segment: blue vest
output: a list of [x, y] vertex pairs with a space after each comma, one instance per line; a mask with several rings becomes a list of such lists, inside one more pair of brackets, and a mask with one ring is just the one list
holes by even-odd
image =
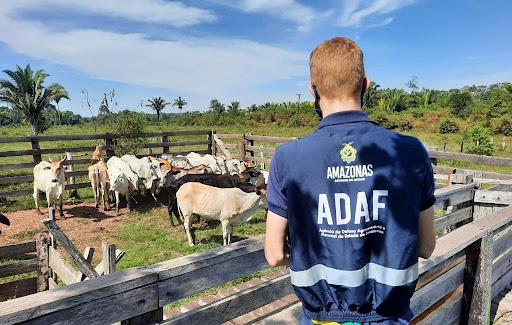
[[390, 131], [375, 124], [361, 111], [349, 111], [332, 114], [323, 119], [315, 132], [308, 136], [278, 147], [271, 162], [268, 190], [268, 209], [288, 219], [291, 245], [290, 268], [291, 280], [296, 293], [303, 305], [303, 313], [311, 319], [344, 322], [371, 322], [395, 318], [410, 320], [412, 315], [409, 305], [418, 277], [418, 250], [417, 241], [419, 212], [430, 207], [435, 203], [433, 173], [426, 149], [418, 139]]

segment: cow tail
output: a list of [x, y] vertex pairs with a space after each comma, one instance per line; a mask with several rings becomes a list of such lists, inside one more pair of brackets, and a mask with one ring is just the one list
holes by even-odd
[[[184, 219], [182, 211], [179, 205], [179, 201], [177, 199], [176, 201], [177, 209], [180, 217], [183, 222], [184, 222]], [[178, 219], [178, 223], [180, 222]]]

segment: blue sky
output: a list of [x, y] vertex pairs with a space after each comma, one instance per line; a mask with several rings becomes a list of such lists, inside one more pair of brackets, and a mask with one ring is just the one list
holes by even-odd
[[184, 110], [206, 110], [210, 100], [216, 98], [226, 104], [237, 99], [245, 107], [253, 103], [259, 104], [269, 101], [296, 101], [298, 92], [308, 98], [309, 69], [308, 62], [310, 52], [322, 41], [340, 35], [348, 37], [359, 43], [363, 50], [367, 75], [383, 87], [402, 88], [412, 75], [417, 76], [419, 87], [447, 89], [468, 85], [512, 81], [512, 21], [509, 16], [512, 11], [512, 0], [337, 0], [315, 1], [281, 0], [191, 0], [181, 2], [161, 0], [98, 0], [80, 1], [58, 0], [3, 0], [0, 21], [0, 70], [10, 69], [30, 63], [33, 69], [43, 69], [51, 75], [47, 81], [61, 83], [70, 93], [71, 101], [61, 101], [60, 108], [89, 116], [81, 89], [87, 89], [92, 102], [100, 101], [103, 93], [115, 88], [118, 111], [124, 108], [149, 111], [140, 107], [141, 100], [161, 96], [170, 101], [181, 95], [188, 103]]

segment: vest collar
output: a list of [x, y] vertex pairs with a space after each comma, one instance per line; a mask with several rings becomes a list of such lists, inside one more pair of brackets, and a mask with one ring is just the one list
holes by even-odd
[[370, 122], [369, 118], [363, 111], [359, 110], [350, 110], [348, 111], [337, 112], [329, 115], [323, 119], [320, 123], [318, 127], [319, 129], [327, 126], [359, 122]]

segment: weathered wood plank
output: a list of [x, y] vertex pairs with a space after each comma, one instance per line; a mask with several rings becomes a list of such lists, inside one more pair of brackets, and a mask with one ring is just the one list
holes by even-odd
[[485, 189], [488, 191], [505, 191], [509, 190], [512, 186], [512, 185], [504, 184], [499, 184], [501, 185], [496, 185], [492, 187]]
[[108, 274], [112, 273], [116, 271], [116, 249], [114, 244], [108, 244], [107, 242], [103, 242], [102, 245], [102, 251], [103, 255], [102, 259], [103, 263], [103, 274]]
[[244, 134], [216, 134], [218, 138], [243, 138]]
[[[105, 274], [104, 273], [103, 260], [95, 267], [95, 270], [100, 276]], [[118, 263], [122, 258], [125, 254], [126, 253], [118, 249], [116, 249], [116, 263]], [[84, 279], [88, 279], [87, 277]]]
[[421, 275], [418, 280], [416, 287], [416, 291], [420, 289], [449, 270], [453, 268], [461, 263], [465, 260], [465, 251], [460, 251], [434, 267], [423, 273]]
[[[95, 249], [91, 247], [87, 247], [84, 249], [84, 253], [83, 255], [87, 262], [92, 265], [92, 262]], [[81, 273], [80, 274], [76, 280], [76, 282], [82, 281], [86, 279], [86, 275], [85, 275]]]
[[453, 185], [442, 188], [435, 191], [436, 202], [433, 209], [444, 209], [449, 206], [453, 206], [454, 205], [472, 200], [474, 195], [474, 188], [475, 184], [470, 184], [464, 185]]
[[475, 197], [474, 199], [475, 203], [488, 203], [495, 204], [508, 205], [512, 204], [512, 192], [491, 191], [483, 190], [476, 190], [475, 193]]
[[0, 171], [7, 170], [26, 169], [35, 167], [37, 164], [38, 163], [31, 162], [29, 163], [25, 163], [7, 164], [1, 164], [0, 167]]
[[265, 136], [262, 136], [252, 135], [246, 134], [245, 138], [248, 140], [258, 141], [276, 143], [285, 143], [290, 142], [297, 139], [297, 138], [276, 137]]
[[421, 314], [438, 301], [453, 291], [463, 283], [464, 269], [464, 264], [459, 264], [431, 282], [415, 292], [411, 300], [411, 308], [414, 314], [417, 315]]
[[186, 141], [168, 142], [148, 143], [144, 144], [142, 148], [148, 148], [167, 147], [178, 147], [182, 146], [199, 145], [209, 144], [210, 142], [207, 140], [195, 140], [191, 141]]
[[512, 269], [512, 246], [507, 252], [497, 258], [493, 261], [492, 282], [495, 283], [501, 277]]
[[472, 211], [472, 207], [468, 207], [457, 211], [435, 219], [435, 227], [436, 231], [446, 228], [459, 222], [464, 221], [469, 219], [473, 217]]
[[66, 251], [77, 266], [81, 272], [90, 278], [98, 277], [97, 273], [85, 259], [83, 256], [76, 248], [69, 239], [62, 231], [55, 221], [48, 219], [44, 219], [40, 221], [48, 228], [50, 232], [54, 237]]
[[[136, 288], [130, 291], [120, 293], [110, 296], [84, 303], [69, 309], [62, 309], [56, 312], [28, 320], [23, 324], [79, 324], [96, 325], [111, 324], [152, 310], [158, 308], [157, 284], [152, 284], [147, 286]], [[50, 291], [54, 293], [61, 288]]]
[[262, 152], [265, 153], [272, 153], [272, 155], [275, 151], [275, 149], [273, 148], [260, 147], [247, 145], [246, 147], [246, 151]]
[[[501, 179], [502, 180], [512, 180], [512, 175], [489, 172], [484, 171], [472, 170], [457, 168], [456, 170], [456, 174], [460, 174], [471, 175], [476, 178]], [[447, 175], [452, 167], [437, 166], [433, 166], [433, 169], [434, 173]]]
[[[0, 303], [0, 324], [15, 324], [44, 315], [67, 309], [72, 312], [73, 308], [91, 302], [126, 292], [128, 296], [138, 295], [132, 290], [154, 284], [158, 281], [158, 277], [156, 273], [148, 268], [139, 267], [137, 268], [132, 268], [106, 275], [83, 282], [73, 284], [61, 287], [50, 291], [40, 292], [30, 296], [4, 302]], [[151, 291], [152, 296], [157, 297], [156, 291]], [[96, 307], [96, 312], [100, 312], [102, 308]], [[148, 298], [139, 297], [138, 300], [145, 300]], [[111, 305], [106, 303], [102, 307]], [[117, 315], [121, 316], [131, 317], [128, 315]]]
[[33, 294], [37, 292], [37, 277], [32, 277], [26, 279], [18, 280], [1, 284], [0, 285], [0, 301], [4, 301], [8, 299], [22, 297]]
[[512, 247], [512, 226], [502, 230], [495, 234], [493, 240], [494, 240], [493, 247], [493, 258], [496, 258], [504, 253], [509, 249]]
[[250, 158], [254, 161], [257, 162], [269, 164], [271, 163], [271, 159], [263, 158], [255, 156]]
[[492, 284], [491, 291], [491, 299], [493, 299], [499, 295], [505, 288], [509, 288], [512, 284], [512, 272], [509, 271], [502, 275], [502, 277], [498, 279]]
[[0, 194], [0, 198], [7, 197], [14, 197], [26, 195], [33, 194], [33, 189], [27, 189], [25, 190], [18, 190], [6, 192], [1, 192]]
[[59, 252], [52, 247], [49, 247], [49, 265], [55, 273], [59, 276], [62, 281], [67, 285], [74, 283], [76, 283], [78, 278], [81, 278], [82, 274], [69, 266], [68, 264], [60, 254]]
[[466, 248], [466, 263], [464, 273], [464, 288], [462, 304], [461, 321], [462, 324], [482, 324], [486, 323], [488, 313], [490, 312], [492, 277], [492, 256], [493, 236], [491, 231], [480, 240], [474, 243]]
[[242, 149], [242, 144], [233, 144], [225, 143], [223, 144], [225, 148], [230, 149]]
[[37, 291], [41, 292], [49, 289], [49, 281], [48, 283], [49, 275], [49, 254], [48, 250], [49, 246], [49, 239], [47, 233], [41, 233], [37, 235], [36, 245], [38, 266], [37, 264]]
[[436, 151], [428, 151], [430, 158], [445, 159], [463, 161], [486, 164], [495, 165], [508, 166], [512, 166], [512, 159], [506, 158], [486, 156], [473, 154], [468, 154], [448, 152]]
[[0, 247], [0, 259], [3, 259], [16, 257], [27, 253], [31, 253], [36, 252], [36, 242], [34, 241], [29, 241], [31, 242], [26, 242], [22, 243], [9, 245]]
[[462, 302], [462, 295], [463, 287], [461, 284], [457, 289], [441, 299], [422, 314], [415, 318], [411, 323], [411, 325], [417, 324], [428, 325], [450, 324], [456, 320], [460, 317]]
[[0, 137], [0, 143], [30, 142], [34, 139], [38, 142], [54, 141], [73, 140], [85, 140], [106, 139], [142, 137], [149, 137], [172, 136], [197, 135], [207, 135], [212, 131], [200, 130], [195, 131], [180, 131], [158, 132], [154, 132], [139, 134], [100, 134], [78, 135], [79, 134], [71, 135], [62, 135], [40, 136], [7, 137]]
[[31, 259], [25, 260], [10, 264], [0, 265], [0, 278], [31, 272], [33, 272], [37, 270], [37, 258], [35, 258]]
[[216, 135], [217, 134], [213, 134], [213, 138], [216, 144], [221, 150], [226, 157], [226, 158], [231, 159], [232, 157], [230, 152], [228, 151], [224, 145], [223, 141], [219, 139]]
[[165, 321], [160, 324], [182, 324], [191, 325], [195, 324], [199, 325], [205, 323], [205, 320], [212, 324], [220, 324], [244, 314], [285, 296], [293, 292], [293, 288], [291, 284], [289, 273], [256, 286], [242, 291], [208, 305], [196, 309]]

